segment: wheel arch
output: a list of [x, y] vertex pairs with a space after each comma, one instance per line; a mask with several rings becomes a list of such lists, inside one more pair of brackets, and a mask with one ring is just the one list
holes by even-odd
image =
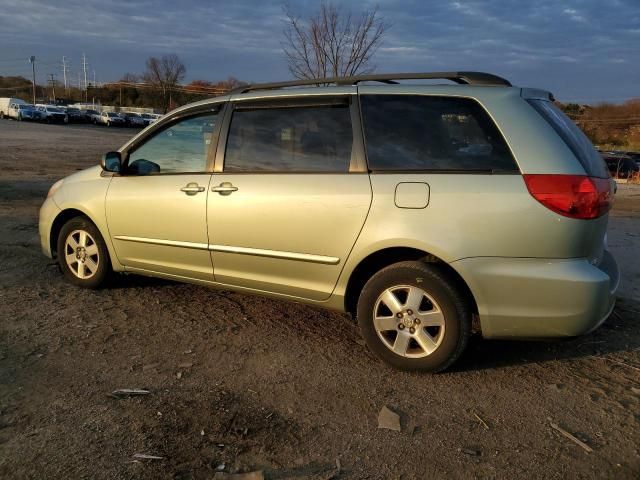
[[58, 237], [63, 226], [70, 219], [81, 216], [87, 218], [99, 231], [109, 248], [109, 242], [105, 240], [108, 238], [89, 214], [76, 208], [68, 208], [59, 212], [52, 223], [49, 239], [52, 255], [57, 256], [57, 247]]
[[[474, 316], [478, 316], [478, 306], [474, 295], [467, 283], [456, 269], [440, 258], [426, 251], [410, 247], [388, 247], [376, 251], [363, 258], [352, 271], [346, 286], [344, 302], [346, 311], [355, 317], [359, 295], [366, 282], [378, 271], [392, 264], [404, 261], [419, 261], [430, 264], [434, 264], [451, 279], [454, 283], [469, 300]], [[474, 329], [479, 328], [476, 324], [474, 321]]]

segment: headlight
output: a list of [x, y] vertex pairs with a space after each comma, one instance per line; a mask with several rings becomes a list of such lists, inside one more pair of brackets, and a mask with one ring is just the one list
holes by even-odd
[[59, 180], [52, 185], [48, 192], [47, 197], [48, 198], [52, 197], [61, 186], [63, 184], [63, 180]]

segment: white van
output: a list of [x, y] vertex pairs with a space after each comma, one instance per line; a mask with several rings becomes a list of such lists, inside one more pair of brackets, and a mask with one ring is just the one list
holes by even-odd
[[12, 104], [23, 104], [27, 103], [22, 99], [9, 97], [0, 97], [0, 118], [4, 118], [9, 116], [9, 109]]

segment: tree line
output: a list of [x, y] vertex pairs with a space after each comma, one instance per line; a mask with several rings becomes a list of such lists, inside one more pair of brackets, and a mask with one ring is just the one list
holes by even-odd
[[595, 105], [580, 105], [572, 103], [561, 104], [561, 107], [565, 112], [585, 133], [594, 144], [606, 150], [631, 150], [640, 151], [640, 98], [633, 98], [621, 104], [602, 103]]

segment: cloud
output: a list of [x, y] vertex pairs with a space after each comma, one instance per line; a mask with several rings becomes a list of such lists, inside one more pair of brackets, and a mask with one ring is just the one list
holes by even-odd
[[[640, 78], [640, 54], [637, 47], [640, 33], [640, 3], [636, 0], [539, 0], [535, 2], [520, 2], [516, 0], [460, 0], [447, 2], [415, 0], [346, 0], [339, 3], [341, 9], [357, 11], [379, 5], [379, 14], [392, 25], [374, 60], [380, 71], [477, 70], [491, 71], [511, 79], [515, 83], [553, 89], [559, 98], [564, 94], [599, 92], [605, 98], [615, 87], [615, 96], [639, 94], [634, 78]], [[28, 73], [29, 63], [7, 60], [37, 55], [42, 76], [51, 71], [59, 74], [62, 54], [71, 60], [71, 78], [77, 77], [82, 53], [87, 53], [91, 67], [102, 80], [118, 79], [124, 72], [140, 72], [147, 56], [176, 53], [185, 60], [189, 78], [220, 79], [231, 75], [251, 81], [270, 81], [289, 77], [281, 46], [284, 18], [281, 4], [256, 0], [237, 0], [233, 2], [185, 0], [140, 0], [133, 2], [122, 0], [66, 0], [62, 3], [43, 0], [0, 0], [0, 74]], [[290, 0], [291, 8], [306, 17], [317, 7], [317, 3], [300, 0]]]

